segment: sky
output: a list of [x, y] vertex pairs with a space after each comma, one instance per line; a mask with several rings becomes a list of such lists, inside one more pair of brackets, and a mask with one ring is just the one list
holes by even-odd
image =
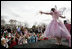
[[[41, 25], [42, 23], [49, 24], [51, 22], [52, 18], [50, 15], [46, 15], [44, 14], [42, 15], [38, 12], [41, 11], [46, 12], [50, 12], [51, 8], [54, 8], [56, 4], [57, 8], [57, 10], [62, 10], [65, 6], [66, 10], [62, 13], [64, 14], [62, 15], [67, 17], [65, 19], [61, 19], [60, 17], [60, 19], [63, 23], [63, 20], [68, 19], [69, 19], [70, 22], [71, 20], [71, 1], [1, 1], [1, 17], [5, 17], [4, 18], [7, 23], [10, 23], [8, 22], [11, 18], [12, 19], [25, 23], [28, 23], [30, 28], [31, 27], [35, 24], [37, 25]], [[23, 24], [22, 23], [22, 25], [23, 25]]]

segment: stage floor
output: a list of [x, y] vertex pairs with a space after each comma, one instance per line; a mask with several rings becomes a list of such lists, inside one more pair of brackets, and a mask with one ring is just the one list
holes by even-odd
[[12, 48], [68, 48], [68, 41], [67, 41], [64, 39], [62, 39], [62, 45], [58, 45], [54, 43], [56, 43], [56, 40], [52, 39], [50, 40], [42, 40], [35, 43], [28, 44], [18, 45], [17, 45]]

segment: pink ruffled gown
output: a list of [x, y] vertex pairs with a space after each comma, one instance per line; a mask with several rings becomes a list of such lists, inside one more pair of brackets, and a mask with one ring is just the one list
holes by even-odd
[[71, 46], [71, 36], [69, 32], [65, 26], [60, 20], [59, 22], [59, 16], [61, 16], [61, 14], [57, 11], [53, 12], [51, 12], [52, 17], [53, 19], [49, 25], [47, 26], [45, 31], [44, 34], [45, 37], [52, 38], [53, 36], [53, 38], [57, 37], [62, 38], [67, 38], [69, 41], [69, 46]]

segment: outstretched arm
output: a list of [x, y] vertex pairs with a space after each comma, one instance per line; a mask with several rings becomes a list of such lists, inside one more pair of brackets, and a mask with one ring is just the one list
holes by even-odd
[[48, 15], [52, 13], [48, 13], [40, 11], [41, 14], [47, 14]]
[[62, 18], [66, 18], [64, 16], [60, 16]]

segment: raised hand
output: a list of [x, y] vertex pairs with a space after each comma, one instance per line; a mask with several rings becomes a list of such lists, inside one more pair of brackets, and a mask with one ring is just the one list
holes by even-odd
[[41, 11], [38, 13], [42, 14], [44, 12]]

